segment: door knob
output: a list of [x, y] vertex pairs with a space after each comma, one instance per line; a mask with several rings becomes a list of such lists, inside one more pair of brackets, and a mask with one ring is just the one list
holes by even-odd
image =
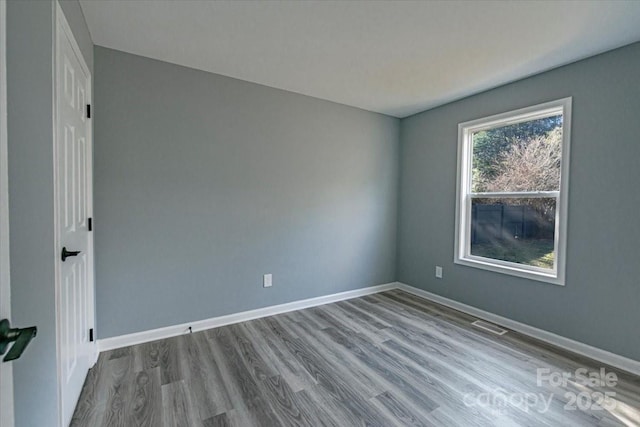
[[0, 321], [0, 355], [4, 354], [8, 346], [11, 342], [15, 342], [15, 343], [4, 358], [3, 361], [6, 362], [17, 359], [21, 356], [24, 350], [29, 343], [37, 334], [37, 328], [35, 327], [21, 328], [23, 329], [17, 328], [11, 329], [9, 319], [4, 319]]
[[78, 255], [82, 251], [67, 251], [66, 247], [63, 247], [61, 255], [61, 259], [63, 262], [65, 261], [67, 257], [73, 257]]

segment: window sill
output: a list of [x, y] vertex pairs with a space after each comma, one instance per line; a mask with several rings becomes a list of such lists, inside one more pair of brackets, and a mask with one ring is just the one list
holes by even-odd
[[470, 256], [471, 257], [459, 258], [454, 259], [454, 263], [457, 264], [480, 269], [519, 277], [560, 286], [564, 286], [564, 278], [557, 275], [553, 272], [536, 271], [521, 267], [517, 264], [504, 261], [497, 261], [486, 258]]

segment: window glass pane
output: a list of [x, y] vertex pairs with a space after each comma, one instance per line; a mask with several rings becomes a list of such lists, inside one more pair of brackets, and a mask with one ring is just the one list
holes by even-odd
[[472, 192], [554, 191], [559, 191], [560, 183], [562, 132], [562, 114], [494, 128], [473, 133], [472, 138], [473, 149], [472, 164]]
[[471, 255], [511, 262], [553, 270], [555, 258], [554, 247], [556, 198], [474, 198], [472, 202], [471, 239]]

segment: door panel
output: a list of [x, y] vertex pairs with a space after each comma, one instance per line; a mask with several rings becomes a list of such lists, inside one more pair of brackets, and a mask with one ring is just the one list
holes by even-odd
[[91, 133], [90, 122], [86, 115], [86, 107], [90, 97], [90, 75], [63, 15], [58, 8], [56, 75], [57, 94], [56, 99], [56, 180], [57, 232], [56, 239], [60, 253], [65, 247], [67, 251], [79, 251], [79, 255], [67, 257], [63, 262], [60, 255], [57, 260], [57, 285], [58, 313], [57, 317], [61, 418], [62, 424], [68, 426], [88, 370], [95, 360], [95, 345], [89, 341], [89, 328], [93, 327], [93, 242], [88, 226], [88, 218], [92, 210], [91, 189]]

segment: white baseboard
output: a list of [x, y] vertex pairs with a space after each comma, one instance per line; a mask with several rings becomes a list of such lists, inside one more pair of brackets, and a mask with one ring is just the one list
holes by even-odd
[[505, 327], [556, 346], [628, 372], [640, 376], [640, 361], [635, 360], [561, 336], [523, 323], [488, 312], [430, 292], [407, 285], [399, 282], [397, 288], [412, 294], [451, 308]]
[[307, 299], [222, 316], [161, 328], [97, 340], [99, 352], [106, 351], [157, 340], [176, 336], [187, 333], [190, 326], [194, 332], [246, 321], [307, 308], [359, 297], [398, 288], [398, 282], [391, 283]]
[[400, 289], [409, 293], [510, 329], [603, 363], [640, 376], [640, 362], [532, 326], [476, 308], [436, 294], [398, 282], [385, 284], [277, 305], [166, 327], [98, 340], [97, 343], [99, 352], [106, 351], [185, 334], [190, 326], [193, 332], [204, 330], [274, 315], [359, 297], [395, 289]]

